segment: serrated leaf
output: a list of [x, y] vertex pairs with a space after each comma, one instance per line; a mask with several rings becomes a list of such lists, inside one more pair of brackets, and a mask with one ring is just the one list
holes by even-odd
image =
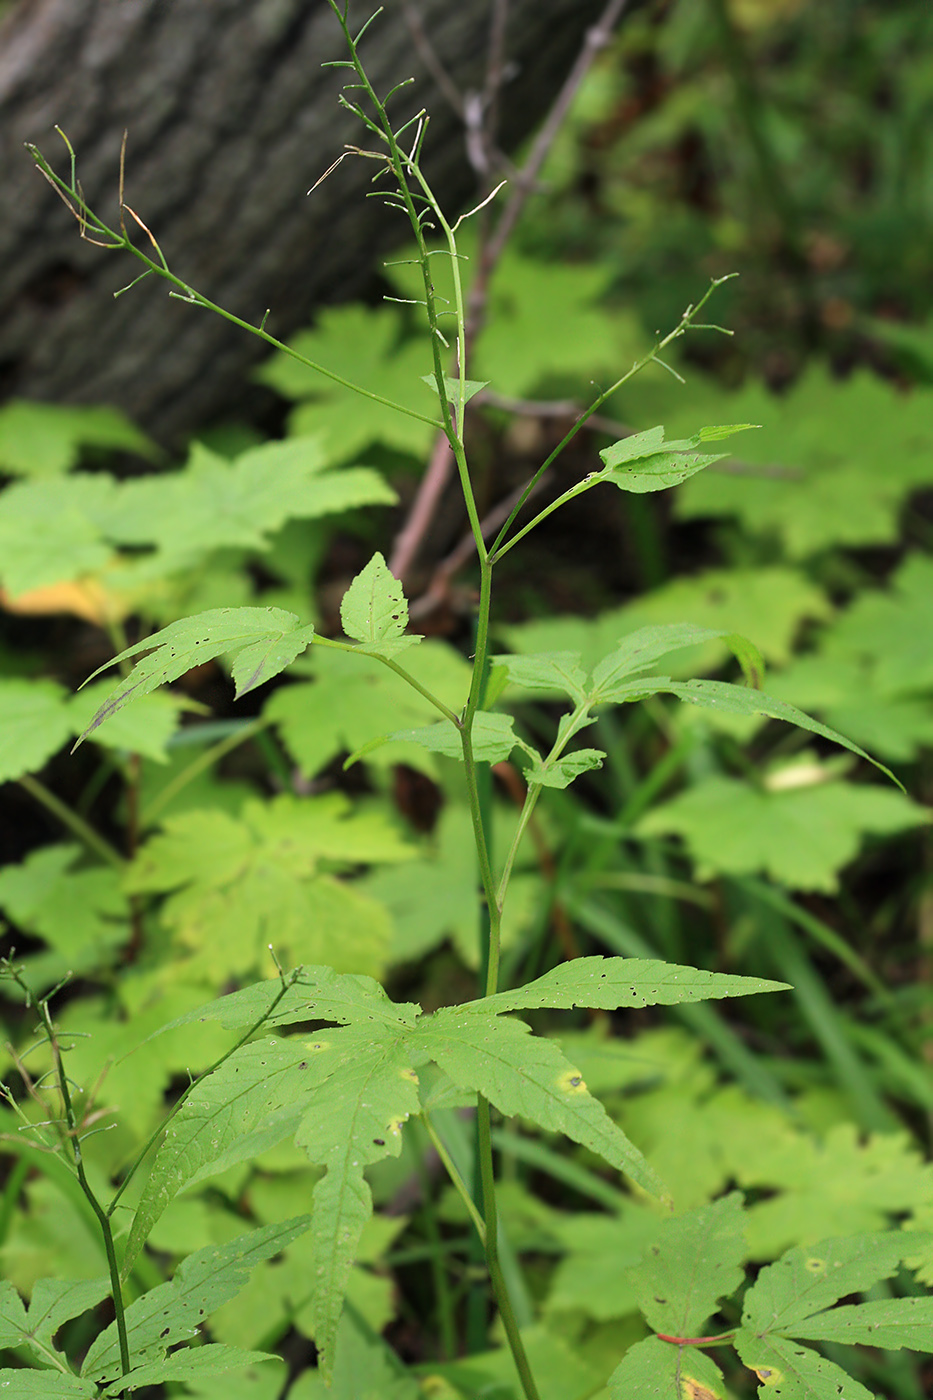
[[744, 1237], [743, 1198], [736, 1192], [710, 1205], [662, 1222], [656, 1241], [649, 1246], [636, 1276], [639, 1283], [639, 1303], [645, 1318], [656, 1331], [679, 1337], [694, 1337], [701, 1333], [703, 1324], [717, 1310], [719, 1299], [732, 1295], [745, 1278], [741, 1264], [746, 1252]]
[[630, 1346], [622, 1361], [606, 1382], [610, 1400], [723, 1400], [725, 1392], [722, 1374], [709, 1356], [696, 1348], [674, 1346], [662, 1342], [656, 1337], [649, 1337]]
[[570, 1009], [576, 1007], [615, 1009], [653, 1005], [672, 1005], [709, 999], [789, 990], [787, 984], [743, 976], [713, 973], [692, 967], [668, 964], [658, 960], [614, 958], [595, 955], [578, 958], [562, 963], [543, 976], [513, 991], [503, 992], [466, 1004], [461, 1010], [487, 1014], [544, 1007]]
[[[237, 690], [238, 695], [276, 674], [275, 661], [286, 655], [285, 666], [310, 644], [314, 635], [314, 626], [301, 624], [295, 615], [280, 609], [244, 607], [233, 609], [216, 609], [176, 622], [125, 650], [94, 672], [89, 681], [113, 665], [142, 653], [149, 653], [114, 690], [81, 736], [80, 743], [100, 724], [128, 703], [150, 693], [160, 685], [179, 678], [192, 668], [225, 654], [239, 653], [248, 648], [254, 670], [241, 676]], [[269, 648], [264, 660], [260, 659], [261, 644]]]
[[586, 681], [579, 652], [562, 651], [527, 654], [507, 655], [497, 655], [491, 658], [491, 665], [504, 671], [510, 683], [528, 691], [565, 694], [577, 703], [583, 699]]
[[793, 1335], [804, 1339], [873, 1346], [893, 1350], [904, 1348], [926, 1352], [933, 1352], [933, 1296], [888, 1299], [835, 1308], [793, 1325]]
[[217, 1343], [210, 1343], [198, 1346], [181, 1348], [162, 1359], [134, 1368], [104, 1392], [107, 1397], [121, 1396], [124, 1392], [164, 1383], [194, 1381], [269, 1361], [279, 1360], [274, 1354], [246, 1350]]
[[99, 1390], [92, 1381], [84, 1381], [70, 1374], [49, 1370], [4, 1369], [0, 1369], [0, 1391], [7, 1391], [11, 1400], [95, 1400]]
[[822, 1357], [812, 1350], [783, 1337], [758, 1337], [750, 1330], [742, 1328], [736, 1333], [734, 1344], [744, 1364], [755, 1371], [762, 1388], [758, 1393], [762, 1400], [812, 1400], [876, 1400], [872, 1393], [834, 1363]]
[[[131, 1304], [125, 1312], [130, 1355], [140, 1364], [161, 1360], [170, 1347], [197, 1334], [198, 1327], [209, 1313], [233, 1296], [245, 1285], [252, 1267], [275, 1254], [309, 1228], [311, 1217], [303, 1216], [246, 1233], [225, 1244], [199, 1250], [185, 1258], [170, 1282], [155, 1287]], [[114, 1322], [93, 1342], [82, 1367], [82, 1375], [103, 1384], [116, 1380], [121, 1373], [119, 1342]]]
[[581, 1075], [565, 1058], [555, 1043], [532, 1035], [524, 1022], [472, 1014], [464, 1008], [443, 1009], [418, 1025], [416, 1044], [423, 1047], [456, 1084], [479, 1091], [506, 1116], [521, 1116], [548, 1130], [558, 1131], [595, 1152], [653, 1195], [664, 1195], [664, 1186], [639, 1151], [609, 1118], [601, 1104], [589, 1095]]
[[615, 650], [601, 660], [595, 668], [586, 693], [590, 704], [612, 703], [617, 685], [627, 678], [645, 671], [663, 656], [688, 646], [724, 639], [731, 644], [732, 636], [726, 629], [706, 628], [687, 623], [674, 623], [642, 627], [624, 637]]
[[418, 1400], [423, 1393], [414, 1377], [405, 1373], [394, 1351], [379, 1337], [363, 1326], [347, 1311], [343, 1315], [338, 1329], [334, 1367], [329, 1387], [321, 1375], [307, 1370], [301, 1378], [301, 1400]]
[[737, 425], [731, 428], [706, 429], [690, 438], [665, 443], [663, 426], [619, 440], [599, 453], [606, 467], [596, 476], [598, 480], [611, 482], [623, 490], [636, 493], [651, 492], [678, 485], [720, 458], [725, 454], [703, 454], [695, 451], [702, 441], [725, 437], [750, 425]]
[[0, 1280], [0, 1349], [19, 1345], [25, 1340], [28, 1330], [25, 1305], [13, 1284], [8, 1279]]
[[0, 782], [13, 780], [40, 769], [64, 744], [72, 733], [64, 702], [66, 691], [52, 681], [5, 678], [0, 681]]
[[911, 1235], [917, 1240], [916, 1232], [888, 1231], [823, 1240], [812, 1246], [790, 1250], [774, 1263], [762, 1269], [745, 1298], [742, 1326], [759, 1333], [794, 1332], [797, 1325], [849, 1294], [865, 1291], [878, 1281], [893, 1276], [902, 1261], [912, 1252]]
[[374, 656], [391, 657], [422, 640], [420, 636], [406, 635], [408, 620], [408, 605], [401, 583], [390, 572], [381, 553], [377, 552], [348, 588], [341, 602], [341, 621], [347, 635], [360, 644], [360, 650]]
[[537, 757], [527, 770], [525, 776], [530, 787], [537, 785], [558, 789], [564, 789], [583, 773], [601, 768], [606, 752], [594, 749], [584, 748], [551, 762], [546, 762]]
[[315, 1040], [322, 1043], [321, 1059], [333, 1067], [318, 1089], [296, 1135], [296, 1141], [325, 1172], [313, 1191], [313, 1231], [315, 1266], [311, 1307], [314, 1320], [314, 1337], [325, 1378], [332, 1370], [334, 1347], [345, 1296], [362, 1229], [372, 1213], [372, 1195], [364, 1174], [365, 1167], [389, 1155], [397, 1156], [401, 1147], [401, 1126], [411, 1114], [420, 1112], [417, 1075], [411, 1067], [410, 1053], [403, 1037], [365, 1023], [321, 1033]]
[[[169, 692], [162, 694], [150, 694], [134, 702], [133, 706], [119, 711], [95, 729], [93, 741], [109, 749], [138, 754], [157, 763], [168, 763], [168, 743], [178, 730], [181, 713], [189, 703], [185, 696]], [[81, 734], [85, 732], [109, 690], [109, 682], [102, 681], [87, 686], [68, 699], [68, 715], [73, 734]]]
[[110, 1281], [107, 1275], [96, 1279], [67, 1281], [44, 1278], [37, 1280], [31, 1297], [25, 1331], [21, 1340], [32, 1348], [41, 1359], [46, 1360], [55, 1352], [54, 1336], [64, 1322], [76, 1318], [102, 1301], [110, 1293]]

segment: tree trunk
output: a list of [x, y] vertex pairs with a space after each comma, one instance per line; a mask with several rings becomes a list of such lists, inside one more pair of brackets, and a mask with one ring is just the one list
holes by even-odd
[[[364, 197], [372, 171], [367, 160], [347, 160], [310, 196], [304, 195], [349, 141], [369, 145], [356, 120], [336, 103], [346, 69], [321, 69], [322, 61], [343, 57], [339, 28], [326, 0], [19, 0], [0, 25], [0, 167], [4, 174], [0, 246], [0, 394], [68, 402], [109, 402], [122, 408], [165, 443], [235, 408], [262, 345], [233, 326], [167, 296], [166, 285], [150, 278], [116, 301], [111, 294], [136, 275], [131, 259], [81, 242], [74, 220], [33, 166], [21, 142], [34, 141], [60, 171], [68, 158], [52, 126], [59, 123], [76, 148], [79, 174], [88, 203], [115, 224], [121, 137], [128, 128], [125, 198], [157, 236], [174, 271], [209, 297], [254, 323], [271, 307], [268, 329], [281, 338], [309, 320], [316, 304], [352, 297], [371, 273], [375, 256], [410, 238], [400, 216]], [[598, 0], [509, 0], [508, 51], [515, 75], [503, 90], [503, 138], [513, 145], [545, 111], [601, 5]], [[475, 189], [460, 121], [427, 72], [407, 21], [405, 0], [389, 0], [361, 46], [379, 92], [412, 74], [416, 86], [394, 100], [398, 111], [429, 107], [426, 167], [446, 207], [457, 208]], [[462, 92], [482, 85], [492, 0], [418, 0], [417, 9], [437, 55]], [[357, 2], [352, 7], [360, 24], [369, 10]]]

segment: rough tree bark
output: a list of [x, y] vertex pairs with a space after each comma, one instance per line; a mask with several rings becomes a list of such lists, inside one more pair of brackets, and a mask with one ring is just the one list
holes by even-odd
[[[73, 219], [32, 165], [21, 144], [32, 140], [63, 170], [65, 151], [51, 127], [61, 124], [76, 148], [85, 196], [107, 219], [117, 220], [117, 173], [122, 132], [128, 127], [126, 198], [157, 235], [175, 272], [208, 296], [253, 321], [271, 307], [269, 329], [280, 338], [309, 320], [314, 305], [351, 296], [369, 274], [375, 256], [407, 238], [399, 218], [365, 197], [370, 162], [348, 160], [308, 199], [304, 194], [348, 141], [360, 141], [357, 124], [335, 102], [343, 70], [321, 70], [321, 61], [341, 56], [339, 29], [325, 0], [19, 0], [0, 25], [0, 168], [3, 172], [3, 211], [0, 215], [0, 396], [117, 404], [166, 443], [230, 409], [243, 395], [246, 376], [262, 347], [232, 326], [174, 300], [151, 278], [115, 302], [111, 293], [135, 275], [128, 259], [81, 242]], [[520, 138], [546, 108], [600, 7], [599, 0], [510, 0], [508, 49], [516, 70], [503, 95], [503, 134], [507, 143]], [[415, 48], [402, 0], [388, 0], [363, 45], [375, 84], [381, 92], [411, 74], [416, 86], [397, 101], [432, 112], [427, 169], [449, 208], [470, 197], [474, 187], [459, 120], [437, 90]], [[482, 83], [491, 0], [416, 0], [424, 28], [461, 92]]]

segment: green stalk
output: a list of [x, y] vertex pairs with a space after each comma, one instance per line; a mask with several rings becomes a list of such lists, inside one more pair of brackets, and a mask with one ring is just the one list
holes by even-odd
[[105, 862], [122, 870], [126, 862], [116, 849], [76, 812], [63, 802], [38, 779], [31, 775], [23, 775], [17, 780], [22, 788], [39, 802], [90, 849], [102, 857]]

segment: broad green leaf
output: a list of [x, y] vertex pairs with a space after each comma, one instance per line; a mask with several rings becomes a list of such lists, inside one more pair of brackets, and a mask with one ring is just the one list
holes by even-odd
[[918, 1237], [915, 1232], [889, 1231], [823, 1240], [812, 1246], [790, 1250], [777, 1261], [761, 1270], [754, 1284], [746, 1294], [743, 1315], [743, 1327], [758, 1333], [788, 1332], [795, 1335], [797, 1325], [849, 1294], [863, 1292], [880, 1280], [891, 1277], [905, 1258], [912, 1253], [911, 1234], [916, 1245]]
[[743, 1197], [738, 1193], [733, 1193], [710, 1205], [661, 1222], [657, 1240], [647, 1248], [637, 1275], [640, 1286], [639, 1305], [647, 1321], [657, 1332], [679, 1337], [695, 1337], [704, 1331], [703, 1325], [717, 1310], [719, 1300], [732, 1295], [744, 1280], [742, 1264], [746, 1251], [743, 1227]]
[[281, 609], [244, 607], [235, 609], [217, 609], [178, 621], [125, 650], [92, 674], [89, 680], [122, 660], [150, 652], [115, 689], [80, 738], [84, 739], [101, 723], [129, 703], [194, 668], [224, 654], [247, 653], [243, 666], [234, 665], [238, 696], [271, 678], [297, 657], [313, 640], [314, 626], [300, 624], [298, 617]]
[[283, 794], [266, 802], [247, 800], [238, 819], [216, 810], [184, 813], [166, 820], [163, 829], [143, 846], [127, 875], [127, 888], [136, 893], [174, 891], [161, 908], [160, 919], [208, 981], [218, 981], [218, 973], [248, 975], [267, 969], [269, 944], [286, 964], [333, 962], [339, 972], [381, 973], [386, 961], [391, 929], [387, 912], [353, 883], [335, 879], [333, 868], [408, 860], [416, 853], [380, 810], [354, 812], [342, 793], [302, 799]]
[[[171, 1281], [148, 1291], [126, 1309], [126, 1326], [131, 1357], [140, 1365], [161, 1360], [171, 1346], [196, 1335], [203, 1318], [242, 1289], [252, 1267], [282, 1250], [292, 1240], [309, 1228], [311, 1217], [303, 1216], [241, 1235], [226, 1244], [200, 1249], [183, 1260]], [[82, 1367], [82, 1375], [103, 1384], [115, 1381], [120, 1374], [119, 1342], [114, 1322], [91, 1345]]]
[[933, 663], [927, 643], [933, 629], [933, 560], [922, 554], [911, 554], [905, 558], [885, 590], [865, 590], [824, 636], [822, 647], [831, 659], [855, 657], [870, 663], [874, 687], [882, 694], [922, 691], [933, 687]]
[[[160, 764], [168, 763], [168, 744], [178, 730], [181, 712], [188, 703], [183, 695], [168, 692], [147, 695], [129, 707], [121, 710], [95, 729], [93, 741], [106, 748], [138, 754]], [[68, 715], [74, 735], [85, 733], [110, 688], [109, 682], [101, 681], [87, 686], [68, 700]]]
[[606, 756], [605, 751], [585, 748], [548, 763], [538, 756], [526, 771], [526, 778], [530, 786], [538, 785], [563, 790], [581, 774], [600, 768]]
[[94, 1383], [59, 1371], [45, 1370], [5, 1369], [0, 1369], [0, 1391], [6, 1391], [12, 1400], [96, 1400], [98, 1389]]
[[793, 770], [788, 773], [788, 787], [756, 788], [737, 780], [713, 775], [646, 814], [637, 825], [640, 835], [672, 833], [682, 836], [697, 864], [698, 878], [705, 880], [719, 874], [740, 875], [762, 873], [794, 889], [834, 892], [838, 886], [838, 872], [856, 856], [865, 834], [887, 835], [929, 822], [928, 811], [899, 792], [871, 785], [822, 780], [822, 770], [811, 763], [800, 786], [793, 786]]
[[607, 1383], [608, 1393], [612, 1400], [724, 1400], [725, 1392], [722, 1374], [709, 1356], [695, 1347], [680, 1347], [662, 1342], [656, 1337], [649, 1337], [631, 1346]]
[[0, 497], [0, 579], [6, 591], [12, 596], [104, 569], [113, 557], [113, 547], [107, 542], [105, 524], [119, 489], [115, 480], [105, 473], [86, 473], [67, 478], [21, 482], [7, 488]]
[[655, 1241], [660, 1224], [653, 1212], [623, 1200], [618, 1215], [577, 1211], [567, 1215], [560, 1237], [567, 1251], [551, 1278], [546, 1307], [548, 1313], [581, 1311], [594, 1320], [603, 1322], [635, 1313], [638, 1307], [638, 1291], [635, 1271], [647, 1246]]
[[257, 1156], [296, 1130], [307, 1099], [319, 1087], [326, 1072], [317, 1041], [298, 1038], [281, 1041], [265, 1039], [243, 1046], [197, 1083], [167, 1127], [152, 1164], [131, 1227], [121, 1270], [126, 1278], [157, 1221], [178, 1192], [241, 1161]]
[[118, 410], [112, 407], [56, 405], [13, 399], [0, 408], [0, 469], [8, 475], [41, 476], [57, 476], [70, 470], [77, 463], [81, 446], [128, 451], [150, 458], [157, 456], [155, 445]]
[[[744, 417], [766, 425], [742, 443], [737, 455], [745, 462], [762, 466], [763, 474], [706, 473], [684, 485], [674, 508], [682, 518], [735, 515], [747, 532], [777, 536], [787, 553], [799, 559], [826, 549], [894, 544], [899, 537], [901, 504], [911, 492], [930, 483], [933, 440], [930, 391], [916, 386], [909, 395], [865, 371], [840, 380], [823, 368], [813, 368], [789, 392], [775, 395], [755, 383], [736, 393], [707, 382], [701, 386], [704, 411]], [[667, 422], [677, 430], [685, 429], [696, 412], [671, 398]]]
[[812, 1400], [876, 1400], [872, 1393], [833, 1362], [787, 1338], [775, 1336], [756, 1336], [750, 1329], [740, 1328], [736, 1335], [734, 1344], [744, 1364], [755, 1372], [762, 1387], [758, 1394], [762, 1400]]
[[268, 1353], [249, 1351], [217, 1343], [208, 1343], [197, 1346], [180, 1348], [164, 1358], [133, 1368], [128, 1376], [122, 1377], [105, 1391], [105, 1397], [121, 1396], [126, 1388], [140, 1388], [165, 1383], [189, 1381], [226, 1373], [278, 1358]]
[[[653, 492], [677, 485], [725, 455], [700, 453], [695, 450], [705, 438], [701, 432], [688, 439], [664, 442], [664, 429], [660, 427], [623, 439], [600, 451], [605, 467], [597, 476], [597, 480], [611, 482], [623, 490], [635, 493]], [[707, 430], [707, 434], [723, 437], [750, 425], [737, 425], [731, 429]]]
[[460, 1007], [442, 1010], [419, 1024], [416, 1041], [459, 1086], [478, 1090], [506, 1116], [519, 1116], [534, 1122], [546, 1130], [556, 1131], [589, 1148], [653, 1195], [664, 1195], [664, 1186], [638, 1150], [611, 1121], [600, 1103], [589, 1095], [581, 1075], [570, 1065], [554, 1042], [530, 1035], [526, 1023], [472, 1013]]
[[309, 1371], [302, 1375], [292, 1390], [293, 1400], [419, 1400], [423, 1393], [416, 1380], [405, 1372], [394, 1351], [378, 1336], [358, 1324], [349, 1311], [345, 1311], [338, 1327], [334, 1365], [329, 1387], [321, 1374]]
[[531, 1009], [535, 1007], [613, 1009], [651, 1005], [672, 1005], [709, 999], [788, 990], [787, 984], [755, 978], [713, 973], [692, 967], [669, 964], [655, 960], [609, 958], [597, 955], [578, 958], [562, 963], [540, 978], [513, 991], [503, 992], [466, 1004], [461, 1010], [486, 1014]]
[[[460, 732], [450, 721], [442, 721], [436, 724], [416, 729], [395, 731], [372, 741], [354, 754], [345, 763], [346, 768], [385, 743], [403, 742], [417, 744], [426, 750], [463, 762], [463, 753]], [[504, 761], [518, 742], [511, 716], [481, 711], [476, 714], [472, 732], [473, 750], [476, 760], [492, 763]]]
[[933, 1349], [933, 1295], [872, 1301], [833, 1309], [792, 1325], [793, 1335], [804, 1339], [881, 1347], [891, 1350], [905, 1348], [930, 1353]]
[[[422, 338], [404, 340], [405, 320], [399, 308], [385, 306], [373, 309], [356, 304], [320, 311], [314, 329], [298, 333], [288, 341], [293, 349], [351, 381], [421, 415], [431, 408], [420, 379], [430, 367], [431, 355]], [[279, 351], [258, 370], [256, 378], [289, 399], [302, 401], [290, 416], [290, 432], [320, 436], [331, 460], [349, 460], [375, 441], [421, 457], [431, 445], [433, 425], [394, 411], [389, 406], [367, 399], [308, 368]]]
[[398, 1156], [401, 1146], [401, 1127], [409, 1116], [420, 1111], [417, 1076], [412, 1067], [405, 1037], [365, 1022], [360, 1026], [342, 1027], [320, 1033], [314, 1040], [322, 1045], [320, 1060], [331, 1067], [307, 1109], [295, 1140], [326, 1173], [314, 1188], [312, 1225], [315, 1261], [312, 1304], [314, 1336], [325, 1378], [333, 1367], [336, 1336], [351, 1271], [362, 1230], [372, 1212], [372, 1195], [364, 1174], [365, 1167], [389, 1155]]
[[0, 682], [0, 782], [13, 780], [40, 769], [64, 744], [73, 732], [64, 705], [65, 691], [52, 681], [3, 678]]
[[28, 1314], [17, 1327], [17, 1313], [13, 1299], [19, 1300], [10, 1283], [4, 1282], [0, 1287], [0, 1343], [4, 1347], [27, 1345], [43, 1363], [62, 1358], [53, 1339], [64, 1322], [76, 1318], [102, 1301], [110, 1292], [110, 1277], [104, 1276], [90, 1280], [60, 1280], [44, 1278], [37, 1280], [30, 1301]]
[[[425, 724], [436, 718], [438, 710], [417, 691], [373, 657], [317, 647], [310, 658], [301, 664], [302, 671], [313, 666], [314, 682], [284, 685], [275, 690], [263, 713], [277, 725], [279, 734], [303, 775], [310, 778], [341, 752], [356, 753], [391, 727], [401, 729]], [[409, 652], [404, 659], [404, 670], [456, 712], [462, 707], [469, 689], [470, 675], [468, 663], [450, 646], [431, 638]], [[402, 762], [437, 777], [437, 763], [422, 746], [413, 743], [373, 752], [371, 761], [387, 765]]]
[[506, 673], [509, 684], [534, 692], [566, 694], [577, 704], [583, 699], [586, 685], [586, 675], [581, 665], [579, 652], [563, 651], [532, 654], [498, 655], [492, 658], [491, 664]]
[[759, 715], [782, 720], [827, 739], [871, 763], [901, 788], [900, 783], [886, 767], [838, 732], [822, 724], [786, 702], [778, 700], [759, 691], [718, 681], [700, 679], [684, 682], [673, 681], [665, 677], [649, 677], [643, 682], [633, 681], [618, 688], [615, 697], [616, 701], [642, 699], [654, 694], [669, 693], [686, 702], [705, 708], [733, 714]]
[[422, 640], [420, 636], [406, 635], [408, 605], [401, 584], [390, 572], [381, 553], [377, 552], [348, 588], [341, 602], [341, 621], [347, 635], [359, 643], [361, 650], [374, 656], [391, 657]]

